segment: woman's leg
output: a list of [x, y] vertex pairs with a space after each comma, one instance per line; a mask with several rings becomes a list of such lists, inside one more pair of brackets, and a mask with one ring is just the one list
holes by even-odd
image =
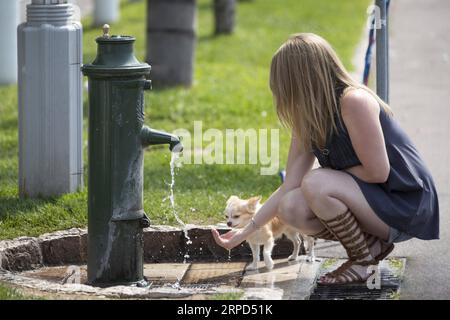
[[[302, 188], [297, 188], [287, 193], [281, 200], [278, 212], [278, 217], [285, 223], [299, 230], [302, 234], [313, 235], [317, 234], [324, 230], [324, 226], [310, 208], [306, 202]], [[382, 239], [386, 240], [389, 235], [389, 228], [383, 221], [379, 219], [364, 199], [358, 198], [360, 199], [353, 199], [349, 202], [364, 202], [357, 205], [349, 205], [350, 210], [356, 215], [361, 224], [361, 226], [365, 232], [372, 234]], [[358, 186], [356, 184], [357, 191], [361, 193]]]
[[301, 188], [296, 188], [289, 192], [281, 198], [278, 210], [278, 216], [282, 222], [299, 230], [300, 233], [307, 235], [312, 235], [318, 233], [325, 228], [317, 217], [308, 206], [302, 192]]
[[[310, 191], [311, 195], [310, 197], [311, 201], [315, 200], [322, 204], [326, 203], [328, 200], [323, 201], [320, 197], [325, 197], [329, 192], [332, 196], [336, 193], [339, 193], [339, 198], [344, 199], [347, 206], [354, 214], [360, 223], [362, 228], [367, 234], [386, 240], [389, 235], [389, 227], [373, 212], [353, 178], [346, 173], [327, 169], [317, 169], [310, 172], [305, 178], [302, 188], [297, 188], [289, 192], [281, 199], [278, 210], [278, 217], [285, 223], [299, 230], [302, 234], [309, 235], [317, 235], [324, 232], [332, 237], [324, 237], [332, 241], [335, 237], [328, 232], [309, 206], [305, 198], [304, 193]], [[369, 245], [372, 254], [375, 258], [382, 251], [386, 249], [386, 245], [375, 242], [372, 238]]]
[[386, 241], [389, 235], [389, 226], [379, 219], [370, 207], [354, 179], [344, 172], [328, 169], [316, 169], [307, 174], [303, 180], [301, 189], [308, 206], [325, 226], [338, 238], [347, 251], [350, 260], [335, 271], [323, 277], [321, 281], [325, 283], [344, 282], [367, 279], [367, 265], [375, 263], [374, 258], [383, 251], [381, 242], [371, 234]]
[[368, 203], [355, 180], [347, 173], [335, 170], [321, 168], [310, 171], [303, 179], [301, 190], [304, 196], [304, 200], [308, 206], [317, 217], [326, 220], [332, 219], [349, 210], [353, 213], [364, 231], [377, 237], [383, 240], [388, 240], [389, 234], [389, 226], [381, 220], [371, 208]]

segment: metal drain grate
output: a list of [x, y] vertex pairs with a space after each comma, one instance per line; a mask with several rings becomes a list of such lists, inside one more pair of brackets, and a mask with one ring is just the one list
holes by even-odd
[[[359, 284], [337, 285], [323, 285], [317, 284], [310, 297], [310, 300], [346, 300], [350, 299], [367, 300], [389, 300], [398, 299], [400, 291], [401, 280], [407, 259], [393, 259], [385, 260], [380, 263], [380, 289], [369, 289], [366, 283]], [[319, 272], [319, 277], [324, 274], [334, 269], [346, 260], [333, 260], [335, 261], [330, 260], [325, 261], [322, 268]]]
[[184, 288], [191, 289], [206, 290], [217, 287], [217, 284], [185, 284], [181, 287]]

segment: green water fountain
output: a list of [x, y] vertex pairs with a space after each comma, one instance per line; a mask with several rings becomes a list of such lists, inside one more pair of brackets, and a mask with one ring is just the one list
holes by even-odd
[[93, 62], [82, 67], [83, 74], [88, 77], [89, 95], [89, 124], [88, 151], [89, 155], [88, 182], [88, 284], [96, 286], [131, 285], [142, 286], [148, 285], [143, 273], [143, 229], [151, 223], [143, 209], [143, 160], [144, 148], [150, 145], [167, 144], [172, 152], [182, 152], [182, 146], [178, 137], [164, 132], [152, 129], [144, 125], [144, 90], [151, 90], [151, 82], [147, 79], [151, 69], [150, 65], [138, 61], [135, 56], [133, 46], [136, 38], [128, 36], [109, 35], [109, 25], [103, 27], [103, 35], [96, 39], [98, 47], [96, 58]]

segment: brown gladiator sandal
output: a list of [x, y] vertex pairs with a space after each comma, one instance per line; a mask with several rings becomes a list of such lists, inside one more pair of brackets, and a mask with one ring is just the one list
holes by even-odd
[[369, 234], [366, 233], [366, 240], [369, 248], [371, 248], [378, 242], [379, 242], [380, 248], [380, 253], [373, 258], [377, 261], [381, 261], [385, 259], [393, 250], [394, 248], [394, 244], [384, 241], [377, 237], [373, 235]]
[[[369, 249], [379, 242], [380, 248], [380, 253], [373, 258], [377, 261], [381, 261], [384, 259], [392, 252], [394, 248], [394, 244], [389, 244], [391, 243], [386, 242], [375, 236], [364, 232]], [[318, 233], [310, 236], [316, 239], [321, 239], [335, 241], [340, 241], [325, 227], [322, 231]]]
[[371, 256], [365, 235], [361, 229], [358, 222], [352, 213], [349, 210], [333, 219], [326, 220], [320, 219], [320, 220], [328, 230], [332, 234], [340, 241], [348, 254], [349, 260], [334, 271], [327, 274], [325, 277], [330, 278], [334, 278], [334, 282], [319, 281], [319, 283], [328, 285], [353, 283], [360, 282], [364, 282], [371, 276], [370, 274], [363, 278], [351, 267], [355, 265], [366, 266], [379, 264], [378, 262]]

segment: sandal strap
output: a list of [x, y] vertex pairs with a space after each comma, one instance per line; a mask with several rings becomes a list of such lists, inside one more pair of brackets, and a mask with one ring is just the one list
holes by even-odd
[[369, 248], [370, 248], [374, 245], [379, 241], [380, 241], [380, 239], [370, 234], [366, 234], [366, 240]]
[[345, 213], [338, 215], [334, 218], [326, 220], [322, 219], [320, 220], [328, 224], [333, 222], [336, 221], [340, 221], [347, 216], [347, 213], [351, 211], [347, 210]]
[[[325, 227], [323, 230], [315, 234], [311, 235], [310, 236], [316, 239], [322, 239], [327, 240], [338, 241], [338, 239]], [[389, 248], [389, 244], [373, 235], [368, 233], [363, 233], [366, 235], [366, 239], [368, 247], [370, 248], [374, 245], [379, 241], [381, 241], [382, 245], [387, 245], [388, 249]], [[355, 238], [356, 238], [360, 235], [356, 235]]]
[[332, 233], [325, 227], [322, 231], [316, 234], [310, 236], [314, 237], [312, 238], [328, 240], [338, 241], [338, 240], [334, 235], [333, 233]]
[[[320, 218], [320, 220], [328, 230], [331, 233], [339, 240], [346, 250], [351, 261], [358, 262], [362, 261], [371, 255], [367, 243], [367, 236], [362, 230], [355, 216], [348, 210], [344, 213], [339, 215], [335, 218], [326, 220]], [[373, 264], [374, 260], [372, 259], [368, 261]]]
[[355, 270], [350, 267], [349, 269], [345, 270], [343, 274], [349, 275], [353, 275], [353, 280], [359, 282], [363, 282], [364, 280], [360, 275], [360, 274], [355, 271]]
[[391, 253], [394, 248], [394, 244], [390, 243], [387, 242], [375, 236], [370, 234], [366, 234], [366, 239], [369, 249], [373, 247], [375, 244], [379, 243], [380, 249], [380, 253], [376, 256], [373, 258], [377, 261], [380, 261], [384, 259]]
[[344, 284], [362, 282], [366, 281], [375, 271], [374, 270], [371, 274], [364, 278], [356, 271], [351, 266], [358, 265], [363, 265], [361, 266], [372, 265], [364, 262], [357, 262], [350, 260], [348, 260], [335, 270], [325, 275], [328, 277], [334, 278], [334, 282], [331, 282], [331, 284]]
[[353, 265], [350, 260], [341, 265], [338, 269], [326, 275], [330, 277], [334, 278], [334, 284], [343, 284], [357, 282], [362, 282], [363, 280], [361, 276], [353, 269], [352, 270], [352, 265]]

